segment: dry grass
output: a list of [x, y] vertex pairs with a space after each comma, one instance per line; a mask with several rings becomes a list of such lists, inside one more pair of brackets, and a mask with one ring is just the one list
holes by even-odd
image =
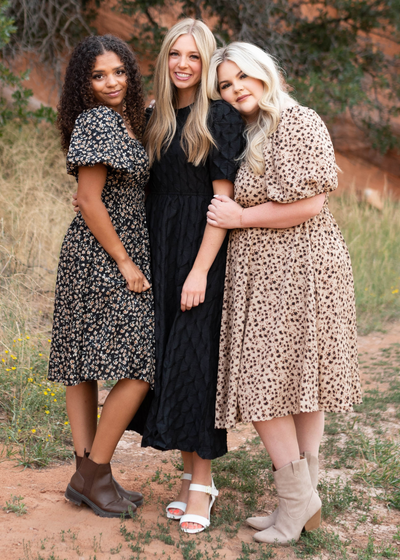
[[2, 319], [0, 327], [0, 338], [7, 339], [23, 332], [49, 330], [55, 279], [59, 250], [61, 241], [73, 214], [71, 207], [67, 202], [75, 181], [66, 175], [64, 158], [60, 150], [58, 136], [53, 127], [45, 125], [39, 127], [27, 126], [18, 129], [9, 124], [0, 140], [0, 279], [1, 291], [0, 302]]

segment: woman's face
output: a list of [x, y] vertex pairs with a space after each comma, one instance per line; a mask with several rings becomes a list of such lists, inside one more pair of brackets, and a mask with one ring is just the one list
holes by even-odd
[[201, 78], [202, 64], [199, 52], [193, 36], [188, 33], [179, 37], [175, 42], [170, 49], [168, 61], [169, 75], [172, 82], [176, 87], [178, 91], [178, 96], [183, 94], [187, 99], [192, 98], [190, 102], [194, 101], [196, 90]]
[[232, 61], [226, 60], [219, 65], [218, 70], [218, 81], [220, 94], [222, 98], [238, 110], [243, 116], [247, 122], [253, 122], [257, 117], [260, 109], [258, 103], [262, 96], [264, 91], [264, 85], [262, 81], [258, 79], [249, 77], [241, 71], [239, 67]]
[[118, 55], [110, 51], [96, 57], [95, 64], [91, 76], [93, 92], [95, 99], [101, 104], [111, 108], [122, 114], [123, 101], [127, 91], [127, 77], [124, 65]]

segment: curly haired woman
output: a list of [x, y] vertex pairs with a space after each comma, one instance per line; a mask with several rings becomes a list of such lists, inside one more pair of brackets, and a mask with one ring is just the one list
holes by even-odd
[[[149, 176], [148, 156], [139, 141], [144, 129], [144, 102], [139, 69], [132, 53], [123, 41], [110, 35], [99, 37], [88, 37], [77, 46], [70, 60], [59, 105], [58, 124], [63, 149], [67, 154], [67, 171], [77, 178], [79, 212], [69, 227], [62, 246], [58, 270], [49, 372], [49, 379], [65, 384], [67, 408], [75, 449], [77, 469], [66, 490], [66, 498], [80, 506], [83, 501], [102, 517], [132, 516], [143, 501], [141, 493], [125, 491], [112, 477], [110, 461], [118, 441], [143, 400], [154, 378], [154, 314], [150, 275], [149, 243], [144, 206], [144, 188]], [[98, 389], [97, 380], [117, 380], [104, 405], [100, 420], [97, 426]]]

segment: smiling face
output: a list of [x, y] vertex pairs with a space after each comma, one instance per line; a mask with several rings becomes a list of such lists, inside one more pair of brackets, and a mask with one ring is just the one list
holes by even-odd
[[172, 82], [176, 87], [181, 107], [193, 103], [198, 85], [201, 79], [202, 65], [200, 54], [193, 36], [188, 33], [179, 37], [171, 47], [169, 53], [168, 61], [169, 75]]
[[239, 67], [232, 61], [226, 60], [218, 66], [218, 81], [220, 94], [222, 98], [238, 110], [244, 117], [247, 122], [253, 122], [257, 117], [260, 109], [258, 103], [264, 92], [264, 85], [262, 81], [258, 79], [249, 77], [241, 71]]
[[127, 91], [127, 77], [124, 65], [118, 55], [110, 51], [96, 57], [95, 64], [91, 76], [93, 92], [95, 99], [101, 104], [111, 108], [118, 112], [122, 115], [123, 101]]

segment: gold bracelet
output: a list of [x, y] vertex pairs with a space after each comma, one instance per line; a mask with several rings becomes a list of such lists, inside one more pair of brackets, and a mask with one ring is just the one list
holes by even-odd
[[242, 209], [242, 211], [240, 217], [240, 228], [243, 228], [242, 219], [243, 214], [244, 210], [243, 206]]

